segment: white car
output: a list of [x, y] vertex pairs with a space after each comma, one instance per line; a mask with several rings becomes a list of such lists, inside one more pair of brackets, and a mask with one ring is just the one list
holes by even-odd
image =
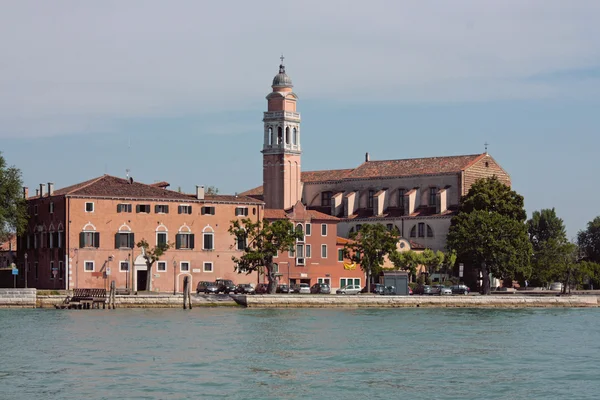
[[310, 285], [306, 283], [301, 283], [299, 286], [299, 292], [297, 293], [304, 294], [310, 294]]
[[336, 294], [353, 294], [357, 295], [361, 292], [362, 288], [361, 286], [357, 285], [348, 285], [346, 286], [341, 288], [336, 291]]

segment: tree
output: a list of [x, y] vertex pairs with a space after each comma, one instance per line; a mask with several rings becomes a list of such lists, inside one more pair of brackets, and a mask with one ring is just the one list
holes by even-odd
[[24, 232], [27, 222], [27, 215], [26, 202], [22, 194], [22, 182], [20, 170], [13, 166], [8, 167], [1, 153], [0, 154], [0, 243], [9, 239], [11, 235], [15, 234], [20, 235]]
[[447, 240], [447, 246], [450, 251], [456, 251], [457, 259], [462, 262], [474, 272], [481, 271], [483, 280], [482, 294], [490, 294], [489, 272], [501, 279], [514, 279], [524, 276], [529, 276], [530, 268], [531, 244], [528, 237], [527, 228], [524, 223], [526, 218], [523, 197], [518, 194], [502, 183], [495, 177], [479, 179], [472, 186], [466, 196], [461, 199], [458, 214], [452, 218], [451, 225]]
[[350, 233], [351, 241], [345, 245], [345, 253], [352, 261], [360, 264], [362, 270], [366, 273], [367, 287], [367, 292], [370, 292], [370, 284], [371, 276], [379, 274], [386, 255], [396, 252], [396, 247], [399, 237], [397, 231], [387, 229], [383, 224], [364, 224], [359, 231]]
[[295, 251], [296, 240], [301, 240], [304, 236], [303, 231], [294, 231], [294, 224], [288, 220], [278, 220], [271, 222], [266, 220], [253, 223], [251, 219], [233, 220], [228, 230], [238, 241], [242, 239], [245, 243], [243, 256], [239, 257], [233, 256], [232, 259], [235, 264], [235, 270], [239, 273], [244, 273], [249, 274], [255, 271], [259, 273], [265, 273], [268, 280], [268, 293], [275, 293], [277, 284], [275, 273], [273, 259], [279, 252], [290, 251]]
[[529, 238], [532, 245], [533, 254], [531, 259], [532, 267], [531, 283], [535, 286], [546, 286], [550, 283], [559, 280], [562, 275], [565, 264], [566, 256], [573, 251], [568, 241], [563, 221], [557, 216], [554, 208], [538, 211], [534, 211], [531, 219], [527, 221], [527, 226]]
[[591, 262], [600, 263], [600, 216], [587, 223], [587, 229], [579, 231], [577, 237], [577, 243], [581, 251], [583, 259]]
[[421, 254], [416, 252], [412, 250], [402, 251], [404, 252], [396, 251], [390, 253], [389, 258], [390, 260], [397, 269], [409, 272], [410, 275], [415, 275], [418, 265], [422, 264]]
[[219, 189], [217, 187], [213, 186], [208, 186], [206, 189], [205, 194], [210, 195], [216, 195], [219, 193]]
[[156, 261], [158, 261], [171, 246], [172, 248], [172, 244], [166, 243], [151, 248], [148, 242], [144, 239], [143, 239], [135, 245], [142, 250], [142, 255], [145, 261], [147, 267], [148, 275], [146, 283], [146, 290], [149, 291], [152, 289], [151, 283], [153, 274], [152, 271], [152, 267]]
[[425, 249], [421, 255], [422, 263], [425, 267], [428, 275], [428, 279], [431, 279], [431, 277], [434, 273], [439, 271], [444, 262], [445, 258], [445, 254], [439, 250], [436, 252], [430, 249]]

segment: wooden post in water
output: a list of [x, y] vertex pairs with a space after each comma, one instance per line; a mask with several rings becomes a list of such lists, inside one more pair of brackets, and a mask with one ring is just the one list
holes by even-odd
[[188, 284], [185, 296], [187, 297], [188, 301], [188, 309], [192, 310], [191, 292], [191, 286], [192, 285]]
[[110, 310], [112, 305], [112, 309], [115, 309], [115, 297], [116, 287], [115, 280], [112, 280], [110, 284], [109, 301], [108, 307]]
[[184, 310], [187, 309], [187, 304], [188, 298], [187, 293], [189, 289], [189, 277], [185, 276], [183, 282], [183, 308]]

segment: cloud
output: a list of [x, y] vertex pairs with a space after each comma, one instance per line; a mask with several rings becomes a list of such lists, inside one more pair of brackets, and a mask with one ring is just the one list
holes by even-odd
[[[203, 2], [191, 1], [111, 1], [93, 2], [65, 1], [41, 2], [24, 0], [4, 3], [0, 20], [0, 137], [39, 136], [112, 130], [123, 119], [195, 116], [247, 109], [266, 95], [281, 52], [285, 52], [287, 69], [301, 98], [356, 102], [365, 101], [431, 102], [448, 101], [484, 101], [502, 99], [559, 97], [584, 85], [572, 80], [552, 79], [553, 74], [597, 68], [600, 64], [600, 23], [600, 3], [594, 0], [573, 2], [553, 0], [487, 2], [459, 0], [447, 1], [305, 1], [301, 3], [274, 1]], [[536, 76], [550, 77], [540, 81], [530, 79]], [[580, 80], [593, 79], [597, 78], [583, 75]], [[595, 96], [597, 92], [589, 90], [586, 95]]]

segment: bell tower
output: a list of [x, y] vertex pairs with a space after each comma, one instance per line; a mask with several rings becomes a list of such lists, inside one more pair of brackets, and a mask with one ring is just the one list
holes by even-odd
[[263, 191], [266, 208], [277, 209], [289, 209], [302, 197], [301, 169], [300, 115], [296, 110], [297, 95], [291, 91], [293, 86], [290, 77], [286, 74], [282, 56], [278, 74], [273, 78], [272, 91], [266, 97], [268, 104], [268, 111], [264, 113], [263, 119], [264, 125], [263, 164]]

